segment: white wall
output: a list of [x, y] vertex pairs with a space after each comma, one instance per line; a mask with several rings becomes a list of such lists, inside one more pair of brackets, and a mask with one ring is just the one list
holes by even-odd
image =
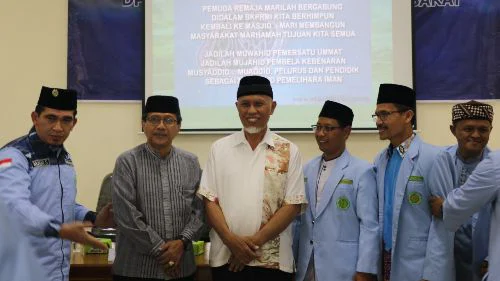
[[[0, 10], [0, 93], [1, 97], [0, 122], [0, 145], [26, 133], [31, 126], [30, 115], [37, 101], [41, 85], [66, 88], [67, 26], [67, 0], [40, 1], [36, 0], [23, 0], [21, 1], [3, 1]], [[95, 208], [102, 178], [113, 169], [115, 159], [122, 152], [144, 141], [144, 137], [140, 133], [140, 104], [99, 103], [78, 103], [78, 123], [68, 140], [66, 145], [72, 156], [78, 172], [78, 201], [90, 208]], [[419, 104], [417, 118], [420, 134], [426, 141], [438, 145], [445, 145], [455, 142], [449, 131], [451, 104]], [[410, 17], [409, 2], [394, 0], [396, 5], [393, 13], [396, 21], [395, 30], [405, 38], [395, 41], [395, 81], [411, 86], [411, 36], [410, 27], [407, 21]], [[352, 153], [367, 160], [371, 160], [388, 143], [379, 141], [375, 133], [356, 133], [350, 137], [348, 147]], [[203, 166], [206, 159], [210, 144], [222, 135], [181, 135], [176, 138], [174, 144], [198, 155]], [[301, 150], [304, 160], [308, 160], [319, 153], [312, 134], [283, 134], [297, 144]], [[497, 130], [493, 130], [490, 146], [496, 149], [500, 147], [500, 139], [496, 137]], [[494, 102], [495, 110], [498, 112], [498, 102]], [[311, 116], [311, 124], [316, 121], [315, 116]], [[499, 122], [499, 113], [495, 119], [494, 124]]]

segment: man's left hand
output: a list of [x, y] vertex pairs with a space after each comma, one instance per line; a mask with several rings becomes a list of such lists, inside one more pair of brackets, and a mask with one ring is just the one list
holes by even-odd
[[373, 274], [361, 272], [356, 272], [353, 278], [353, 281], [375, 281], [377, 280], [377, 276]]
[[429, 197], [429, 204], [433, 215], [438, 218], [442, 218], [442, 206], [444, 201], [442, 197], [432, 195], [432, 196]]
[[167, 276], [172, 277], [176, 279], [181, 277], [180, 274], [180, 264], [176, 264], [172, 266], [169, 266], [168, 263], [165, 267], [165, 274], [166, 272]]
[[112, 207], [112, 203], [108, 203], [107, 205], [103, 207], [99, 213], [97, 214], [94, 226], [99, 227], [115, 227], [116, 225], [114, 221], [114, 216]]
[[259, 249], [262, 244], [263, 243], [258, 242], [258, 239], [254, 236], [243, 236], [242, 238], [244, 242], [248, 245], [248, 247], [252, 249], [253, 251], [258, 252]]
[[183, 240], [170, 240], [162, 245], [161, 248], [161, 253], [159, 257], [158, 256], [158, 261], [167, 268], [173, 268], [178, 266], [181, 261], [182, 256], [184, 252], [184, 245], [182, 241]]

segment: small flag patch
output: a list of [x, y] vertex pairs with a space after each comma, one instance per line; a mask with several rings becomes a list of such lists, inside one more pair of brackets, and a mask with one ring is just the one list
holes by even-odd
[[1, 159], [0, 162], [0, 169], [10, 167], [12, 164], [12, 158], [4, 158], [6, 159]]

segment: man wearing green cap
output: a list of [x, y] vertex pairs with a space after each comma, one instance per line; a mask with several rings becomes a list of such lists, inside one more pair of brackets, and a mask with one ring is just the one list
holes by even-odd
[[76, 192], [76, 175], [70, 155], [63, 145], [76, 123], [77, 95], [75, 91], [55, 88], [42, 87], [39, 99], [35, 110], [31, 115], [33, 126], [28, 134], [10, 142], [0, 150], [0, 197], [5, 203], [10, 214], [21, 226], [21, 230], [28, 233], [30, 242], [34, 248], [37, 259], [47, 272], [48, 280], [68, 280], [70, 255], [70, 240], [106, 249], [106, 246], [85, 232], [85, 227], [94, 225], [99, 226], [109, 226], [113, 224], [109, 205], [97, 214], [80, 205], [75, 202]]
[[198, 187], [201, 174], [198, 158], [193, 154], [173, 146], [172, 143], [179, 132], [182, 121], [178, 99], [171, 96], [151, 96], [147, 100], [143, 116], [142, 125], [147, 142], [121, 154], [116, 161], [112, 179], [113, 183], [113, 192], [112, 197], [118, 230], [116, 256], [113, 267], [114, 279], [118, 281], [137, 280], [192, 280], [196, 269], [192, 241], [197, 238], [204, 224], [203, 216], [204, 212], [202, 199], [194, 195]]
[[290, 280], [294, 267], [292, 251], [292, 228], [290, 224], [294, 218], [306, 204], [301, 159], [297, 146], [286, 139], [270, 131], [268, 127], [268, 122], [276, 107], [270, 82], [267, 78], [256, 76], [246, 76], [241, 79], [237, 94], [236, 107], [243, 126], [242, 130], [217, 141], [212, 145], [207, 163], [203, 173], [198, 194], [204, 198], [208, 220], [213, 228], [210, 234], [211, 245], [210, 254], [210, 262], [214, 281], [233, 280]]

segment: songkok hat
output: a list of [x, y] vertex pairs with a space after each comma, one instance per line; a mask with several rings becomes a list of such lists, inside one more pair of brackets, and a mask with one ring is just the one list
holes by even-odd
[[180, 116], [180, 112], [179, 103], [177, 98], [172, 96], [155, 95], [153, 96], [148, 97], [145, 108], [145, 113], [157, 112], [162, 113], [170, 113], [175, 114]]
[[455, 122], [466, 119], [485, 120], [492, 122], [494, 113], [491, 105], [472, 100], [465, 103], [461, 103], [457, 104], [452, 107], [452, 122]]
[[265, 95], [273, 98], [273, 93], [272, 88], [268, 79], [264, 77], [258, 76], [246, 76], [240, 79], [239, 87], [237, 93], [237, 98], [248, 95]]
[[77, 93], [75, 90], [54, 88], [42, 86], [40, 94], [37, 105], [60, 110], [77, 110]]
[[319, 115], [319, 117], [324, 117], [334, 119], [348, 126], [352, 125], [352, 123], [354, 116], [353, 111], [349, 107], [339, 103], [333, 101], [327, 100], [324, 104], [322, 109]]
[[378, 96], [377, 100], [377, 104], [387, 103], [391, 103], [403, 105], [408, 107], [415, 110], [416, 104], [416, 95], [414, 90], [408, 87], [402, 85], [392, 84], [380, 84]]

